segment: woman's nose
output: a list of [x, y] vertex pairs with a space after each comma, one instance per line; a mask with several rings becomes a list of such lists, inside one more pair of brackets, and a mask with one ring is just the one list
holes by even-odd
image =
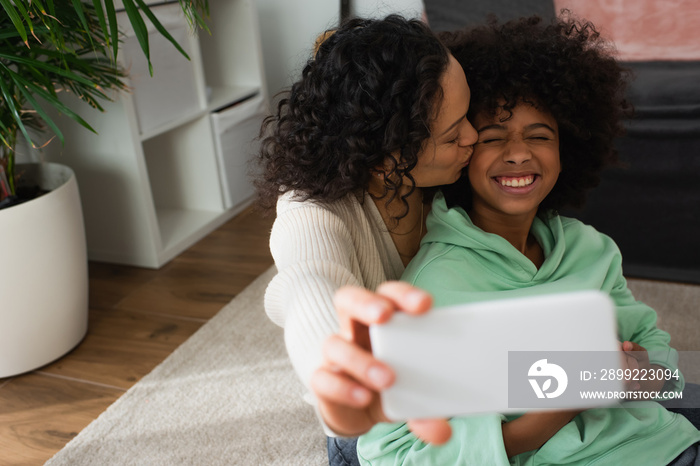
[[478, 133], [469, 121], [465, 117], [462, 130], [460, 132], [460, 140], [459, 142], [460, 146], [470, 146], [475, 144], [478, 140]]

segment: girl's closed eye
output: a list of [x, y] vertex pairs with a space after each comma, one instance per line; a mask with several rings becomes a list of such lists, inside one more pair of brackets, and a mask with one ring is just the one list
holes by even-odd
[[506, 135], [502, 128], [490, 126], [487, 128], [483, 128], [479, 131], [477, 144], [486, 144], [486, 145], [498, 143], [505, 140]]
[[503, 140], [503, 138], [498, 136], [490, 135], [483, 135], [485, 136], [480, 135], [477, 144], [491, 144], [496, 143]]

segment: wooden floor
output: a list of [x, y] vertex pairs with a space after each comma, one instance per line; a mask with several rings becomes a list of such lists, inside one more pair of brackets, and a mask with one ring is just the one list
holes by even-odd
[[51, 364], [29, 373], [0, 380], [0, 465], [42, 465], [128, 389], [161, 362], [201, 326], [273, 263], [268, 248], [269, 233], [272, 221], [249, 209], [227, 223], [159, 270], [95, 263], [89, 263], [90, 290], [89, 321], [88, 334], [79, 346], [67, 355]]

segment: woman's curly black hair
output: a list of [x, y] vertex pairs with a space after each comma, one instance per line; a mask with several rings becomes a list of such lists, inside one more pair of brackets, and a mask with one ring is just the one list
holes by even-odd
[[[629, 74], [614, 58], [611, 44], [603, 40], [593, 24], [575, 19], [565, 10], [559, 18], [548, 23], [535, 16], [500, 24], [492, 19], [485, 25], [441, 35], [441, 39], [464, 68], [472, 96], [468, 116], [473, 120], [474, 115], [485, 111], [495, 115], [500, 107], [508, 113], [520, 102], [527, 102], [551, 113], [558, 123], [562, 171], [556, 184], [548, 196], [540, 205], [540, 212], [568, 207], [580, 208], [585, 201], [587, 191], [599, 184], [602, 168], [617, 163], [617, 152], [614, 145], [615, 138], [623, 133], [623, 117], [631, 115], [631, 106], [624, 97]], [[468, 178], [464, 175], [456, 184], [443, 189], [449, 205], [460, 205], [468, 211], [471, 207], [471, 190], [468, 186]]]
[[[344, 23], [321, 43], [314, 57], [307, 62], [301, 77], [277, 106], [276, 112], [265, 119], [261, 131], [261, 148], [257, 160], [261, 173], [255, 181], [260, 203], [265, 207], [272, 207], [281, 193], [294, 190], [300, 198], [328, 202], [336, 200], [351, 192], [367, 188], [373, 170], [390, 162], [385, 183], [386, 192], [392, 200], [405, 178], [413, 182], [410, 172], [415, 166], [423, 143], [430, 135], [430, 124], [435, 116], [436, 103], [442, 98], [441, 77], [448, 66], [449, 52], [424, 23], [394, 15], [381, 20], [352, 19]], [[399, 160], [392, 162], [391, 154], [399, 154]]]

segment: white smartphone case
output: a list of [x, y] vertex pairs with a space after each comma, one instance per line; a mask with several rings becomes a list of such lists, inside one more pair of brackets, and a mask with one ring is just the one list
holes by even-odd
[[[608, 295], [598, 291], [579, 291], [575, 292], [490, 301], [433, 309], [422, 316], [410, 316], [397, 312], [387, 324], [370, 326], [371, 349], [376, 358], [389, 364], [397, 374], [396, 383], [381, 394], [385, 415], [396, 421], [418, 418], [433, 418], [496, 412], [500, 413], [523, 412], [522, 408], [508, 406], [508, 351], [529, 352], [556, 351], [597, 352], [597, 367], [614, 370], [620, 368], [619, 346], [614, 306]], [[557, 409], [584, 408], [606, 404], [598, 400], [580, 400], [557, 406]], [[526, 391], [530, 389], [525, 379]], [[616, 387], [621, 390], [622, 381]]]

